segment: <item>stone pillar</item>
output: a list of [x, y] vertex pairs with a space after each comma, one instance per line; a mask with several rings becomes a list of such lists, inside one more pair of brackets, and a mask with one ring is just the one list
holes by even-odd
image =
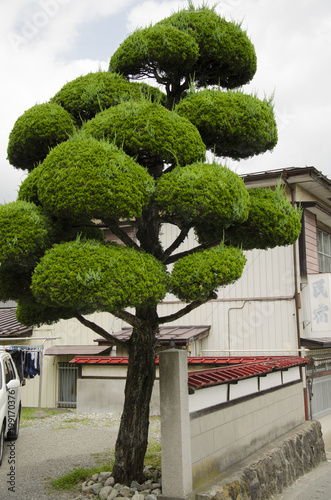
[[162, 497], [170, 497], [184, 498], [192, 493], [192, 475], [190, 426], [188, 396], [188, 385], [187, 352], [183, 350], [172, 349], [160, 352], [159, 358], [160, 378], [161, 439], [162, 479]]

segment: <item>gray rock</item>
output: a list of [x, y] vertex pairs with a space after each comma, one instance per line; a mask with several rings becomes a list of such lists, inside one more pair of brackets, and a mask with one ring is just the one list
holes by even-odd
[[92, 489], [92, 486], [94, 485], [84, 485], [86, 486], [82, 486], [82, 493], [86, 494], [91, 493]]
[[157, 496], [153, 494], [148, 494], [145, 498], [145, 500], [157, 500]]
[[157, 496], [162, 494], [162, 492], [160, 488], [155, 488], [157, 489], [153, 489], [151, 492], [151, 494], [153, 494]]
[[95, 483], [95, 484], [91, 486], [91, 492], [95, 494], [96, 495], [98, 495], [101, 490], [103, 487], [104, 486], [100, 483]]
[[145, 496], [140, 493], [137, 492], [132, 498], [131, 500], [144, 500]]
[[140, 486], [141, 485], [137, 482], [136, 481], [132, 481], [131, 485], [130, 486], [131, 488], [138, 489]]
[[114, 486], [115, 482], [114, 478], [111, 476], [107, 478], [104, 484], [104, 486]]
[[100, 500], [107, 500], [108, 497], [113, 489], [111, 486], [104, 486], [99, 492], [99, 496]]
[[101, 472], [99, 475], [98, 480], [99, 482], [103, 482], [111, 476], [111, 472], [107, 472], [109, 471], [105, 472]]
[[112, 500], [119, 497], [118, 496], [119, 493], [117, 489], [113, 488], [111, 492], [107, 498], [107, 500]]
[[99, 481], [98, 480], [99, 474], [95, 474], [90, 478], [95, 482]]
[[119, 491], [119, 496], [126, 498], [131, 498], [134, 494], [134, 493], [129, 487], [125, 486], [123, 486]]

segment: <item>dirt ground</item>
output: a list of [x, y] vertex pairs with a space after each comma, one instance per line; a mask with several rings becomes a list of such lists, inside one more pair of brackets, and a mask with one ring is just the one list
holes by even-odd
[[[97, 464], [100, 459], [108, 456], [114, 448], [119, 424], [119, 416], [99, 414], [77, 415], [73, 411], [40, 419], [34, 419], [22, 423], [18, 440], [14, 442], [5, 441], [3, 464], [0, 468], [0, 500], [6, 500], [17, 499], [32, 500], [46, 499], [51, 500], [72, 499], [79, 494], [61, 492], [50, 489], [50, 481], [63, 475], [75, 468], [89, 468]], [[156, 418], [150, 428], [150, 436], [158, 440], [159, 433], [159, 422]]]

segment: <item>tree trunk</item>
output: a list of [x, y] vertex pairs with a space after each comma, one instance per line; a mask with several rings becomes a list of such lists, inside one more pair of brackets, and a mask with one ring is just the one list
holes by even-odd
[[125, 401], [118, 435], [115, 448], [115, 462], [113, 470], [113, 474], [116, 482], [128, 485], [134, 480], [141, 482], [143, 478], [144, 459], [148, 442], [148, 437], [150, 402], [155, 376], [155, 337], [158, 327], [152, 318], [156, 314], [156, 310], [149, 310], [150, 320], [144, 320], [141, 328], [134, 328], [129, 344], [129, 362], [125, 390]]

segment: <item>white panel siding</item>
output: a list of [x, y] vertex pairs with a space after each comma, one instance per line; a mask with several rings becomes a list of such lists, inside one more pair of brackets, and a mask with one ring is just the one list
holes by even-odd
[[[242, 277], [236, 282], [218, 290], [218, 299], [201, 306], [187, 315], [173, 323], [179, 325], [212, 325], [209, 337], [201, 341], [200, 345], [193, 347], [192, 355], [227, 355], [230, 351], [231, 355], [258, 354], [294, 354], [297, 347], [296, 323], [294, 293], [293, 246], [276, 248], [271, 250], [256, 250], [245, 252], [247, 260]], [[186, 305], [169, 294], [158, 308], [160, 316], [165, 316], [175, 312]], [[165, 247], [169, 246], [178, 233], [175, 228], [170, 227], [163, 242]], [[194, 236], [192, 232], [178, 250], [183, 251], [189, 248], [194, 242]], [[285, 351], [293, 349], [293, 353]]]

